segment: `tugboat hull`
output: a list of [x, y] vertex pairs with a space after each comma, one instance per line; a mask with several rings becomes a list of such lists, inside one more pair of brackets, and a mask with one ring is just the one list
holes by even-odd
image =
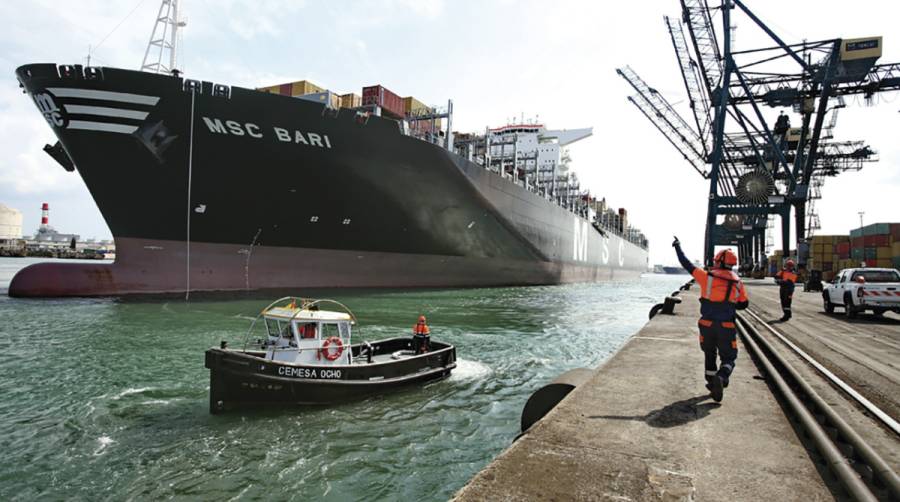
[[[206, 350], [206, 366], [210, 371], [210, 412], [214, 414], [241, 408], [332, 404], [360, 399], [401, 387], [418, 385], [448, 377], [456, 365], [455, 347], [438, 342], [431, 342], [432, 350], [425, 354], [384, 361], [385, 356], [400, 351], [409, 351], [413, 347], [411, 338], [394, 338], [370, 344], [374, 355], [383, 361], [362, 362], [346, 365], [295, 365], [264, 359], [261, 352], [213, 348]], [[366, 355], [360, 355], [365, 345], [354, 345], [349, 348], [355, 358], [366, 359]]]

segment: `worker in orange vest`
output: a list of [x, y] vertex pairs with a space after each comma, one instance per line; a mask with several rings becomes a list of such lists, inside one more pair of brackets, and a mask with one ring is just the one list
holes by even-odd
[[795, 264], [793, 260], [789, 259], [785, 263], [783, 269], [775, 275], [775, 281], [780, 287], [780, 299], [783, 312], [783, 317], [779, 320], [784, 322], [790, 319], [792, 316], [791, 306], [792, 302], [792, 298], [796, 283], [798, 279], [798, 275], [795, 271]]
[[[713, 267], [707, 271], [694, 266], [685, 256], [676, 237], [673, 243], [680, 263], [693, 277], [701, 290], [701, 317], [698, 322], [700, 334], [699, 341], [705, 356], [705, 377], [707, 381], [706, 387], [715, 401], [721, 402], [738, 354], [736, 332], [736, 310], [748, 308], [749, 303], [746, 288], [740, 279], [731, 269], [737, 264], [737, 256], [729, 249], [721, 251], [715, 255]], [[717, 354], [722, 363], [717, 368]]]
[[426, 323], [426, 319], [424, 315], [420, 315], [417, 322], [413, 328], [413, 349], [416, 354], [424, 353], [430, 351], [430, 330]]

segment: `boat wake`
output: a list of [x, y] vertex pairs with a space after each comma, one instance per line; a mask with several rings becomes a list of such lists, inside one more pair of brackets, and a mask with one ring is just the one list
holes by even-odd
[[139, 388], [129, 388], [121, 392], [113, 397], [112, 400], [119, 400], [127, 396], [135, 394], [142, 394], [156, 389], [153, 387], [141, 387]]
[[450, 378], [452, 380], [470, 380], [480, 378], [490, 374], [494, 371], [489, 366], [483, 363], [476, 361], [459, 358], [456, 360], [457, 366], [453, 371]]

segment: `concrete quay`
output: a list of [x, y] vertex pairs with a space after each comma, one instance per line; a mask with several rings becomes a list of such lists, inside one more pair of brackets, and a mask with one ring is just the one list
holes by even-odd
[[617, 354], [596, 370], [588, 382], [576, 388], [558, 406], [469, 481], [454, 497], [460, 501], [508, 500], [727, 501], [754, 500], [835, 500], [835, 495], [823, 479], [823, 467], [817, 466], [741, 344], [737, 364], [721, 405], [713, 402], [704, 386], [703, 356], [698, 343], [698, 287], [681, 294], [683, 301], [673, 316], [659, 314], [629, 340]]

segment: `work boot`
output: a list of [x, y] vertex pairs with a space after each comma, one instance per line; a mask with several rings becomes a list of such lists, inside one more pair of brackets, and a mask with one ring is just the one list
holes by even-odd
[[723, 381], [720, 376], [715, 376], [712, 380], [710, 384], [710, 392], [713, 400], [717, 402], [721, 402], [723, 397]]

